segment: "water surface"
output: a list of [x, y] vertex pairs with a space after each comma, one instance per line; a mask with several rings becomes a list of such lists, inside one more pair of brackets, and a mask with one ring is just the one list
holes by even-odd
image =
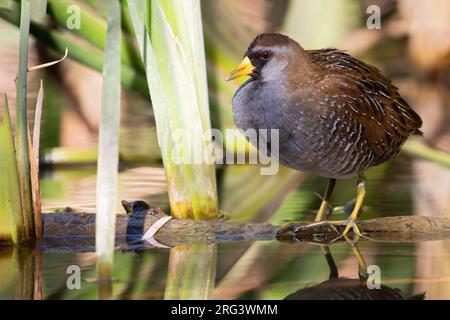
[[[246, 242], [224, 243], [217, 245], [214, 262], [211, 267], [215, 272], [215, 281], [212, 297], [226, 299], [282, 299], [300, 289], [315, 286], [329, 279], [330, 270], [321, 248], [316, 245], [305, 243], [281, 243], [274, 240], [252, 243]], [[277, 176], [259, 176], [257, 166], [228, 166], [219, 174], [221, 207], [229, 217], [230, 221], [269, 221], [280, 224], [288, 220], [312, 220], [321, 200], [313, 193], [322, 192], [327, 180], [282, 169]], [[0, 299], [97, 299], [99, 290], [95, 272], [95, 258], [93, 253], [66, 253], [44, 252], [28, 249], [0, 250]], [[426, 299], [450, 299], [450, 240], [413, 243], [381, 243], [362, 241], [357, 244], [367, 265], [376, 265], [380, 268], [382, 284], [399, 290], [405, 299], [425, 293]], [[368, 171], [369, 184], [364, 219], [382, 216], [418, 214], [440, 216], [448, 215], [448, 198], [434, 182], [437, 175], [421, 174], [420, 168], [423, 162], [402, 156], [389, 164]], [[156, 249], [140, 252], [116, 252], [113, 276], [112, 299], [162, 299], [168, 295], [168, 284], [170, 280], [169, 249]], [[93, 212], [95, 201], [95, 170], [88, 168], [54, 169], [44, 172], [42, 183], [44, 211], [62, 210], [67, 207], [77, 210]], [[168, 210], [163, 169], [157, 165], [127, 165], [122, 168], [120, 182], [120, 199], [134, 200], [142, 199], [153, 205]], [[336, 243], [330, 247], [341, 278], [358, 279], [358, 262], [350, 246], [344, 243]], [[339, 181], [332, 203], [341, 206], [353, 198], [355, 180]], [[71, 275], [69, 266], [78, 266], [81, 271], [80, 289], [68, 289], [67, 280]], [[203, 290], [193, 281], [188, 290]], [[449, 172], [437, 166], [432, 169], [445, 175]], [[203, 255], [201, 246], [196, 254]]]

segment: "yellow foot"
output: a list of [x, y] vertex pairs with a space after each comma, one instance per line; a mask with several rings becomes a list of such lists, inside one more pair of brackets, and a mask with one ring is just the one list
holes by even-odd
[[[330, 242], [334, 242], [340, 239], [344, 238], [349, 243], [358, 241], [360, 237], [366, 238], [360, 230], [355, 220], [349, 218], [348, 220], [330, 221], [322, 221], [313, 223], [302, 227], [303, 230], [308, 229], [312, 229], [320, 227], [327, 226], [331, 227], [339, 236]], [[342, 234], [338, 231], [337, 226], [346, 226]], [[353, 235], [350, 239], [350, 231], [352, 231]]]
[[328, 243], [333, 240], [341, 234], [336, 227], [345, 225], [345, 221], [322, 221], [306, 224], [303, 222], [294, 222], [296, 221], [288, 223], [286, 226], [281, 227], [277, 234], [277, 239], [285, 241], [287, 240], [290, 241], [294, 240], [297, 241], [306, 241], [310, 242], [312, 238], [315, 240], [312, 242], [322, 243]]
[[[335, 238], [331, 243], [343, 238], [349, 243], [356, 242], [362, 237], [371, 240], [371, 239], [363, 235], [358, 226], [356, 221], [350, 218], [348, 220], [330, 221], [322, 221], [313, 223], [299, 227], [296, 231], [313, 229], [322, 227], [327, 226], [331, 227], [333, 231], [335, 231], [339, 236]], [[338, 231], [337, 226], [346, 226], [342, 234]], [[350, 237], [350, 231], [352, 231], [352, 237]]]
[[[355, 220], [349, 218], [348, 220], [328, 221], [327, 220], [306, 224], [299, 222], [292, 222], [281, 228], [276, 236], [280, 239], [291, 239], [295, 238], [296, 240], [307, 239], [312, 236], [318, 239], [318, 243], [333, 243], [343, 238], [350, 244], [354, 244], [361, 238], [366, 238], [364, 239], [375, 241], [375, 240], [368, 237], [361, 232]], [[343, 227], [345, 227], [342, 233], [338, 231]], [[328, 230], [324, 229], [328, 226]], [[335, 234], [333, 238], [332, 232]]]
[[[343, 238], [350, 244], [354, 245], [361, 238], [367, 239], [368, 240], [375, 241], [375, 240], [365, 235], [360, 230], [357, 224], [357, 221], [354, 220], [350, 218], [343, 224], [345, 224], [345, 228], [341, 235], [332, 241], [333, 242]], [[349, 234], [351, 230], [352, 232], [352, 236], [351, 238]]]
[[336, 227], [336, 226], [340, 226], [344, 225], [346, 221], [345, 220], [337, 221], [331, 221], [323, 220], [325, 221], [320, 221], [305, 225], [299, 227], [296, 231], [303, 230], [308, 230], [323, 227], [327, 227], [325, 226], [331, 227], [333, 231], [334, 231], [338, 234], [340, 234]]
[[346, 223], [346, 226], [341, 236], [342, 237], [343, 237], [347, 236], [351, 229], [353, 231], [353, 235], [357, 237], [363, 236], [362, 235], [362, 234], [355, 220], [354, 220], [350, 218]]
[[[323, 221], [311, 223], [308, 224], [304, 222], [298, 221], [299, 222], [293, 221], [278, 229], [280, 230], [277, 233], [277, 238], [280, 240], [295, 240], [297, 241], [311, 238], [316, 234], [326, 234], [330, 232], [335, 233], [335, 236], [340, 234], [336, 227], [338, 225], [342, 225], [346, 221], [337, 222], [333, 222]], [[330, 227], [331, 230], [325, 231], [323, 227]]]

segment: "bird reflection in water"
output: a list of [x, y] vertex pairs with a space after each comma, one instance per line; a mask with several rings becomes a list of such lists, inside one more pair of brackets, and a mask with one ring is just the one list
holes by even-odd
[[330, 271], [329, 275], [329, 279], [311, 287], [303, 288], [287, 296], [284, 300], [411, 300], [421, 300], [425, 298], [425, 294], [421, 294], [410, 297], [406, 297], [404, 293], [399, 289], [389, 287], [381, 284], [379, 288], [375, 288], [369, 289], [367, 284], [368, 280], [367, 267], [364, 259], [360, 252], [356, 243], [351, 245], [353, 253], [358, 262], [358, 278], [352, 279], [339, 277], [338, 269], [331, 253], [329, 246], [321, 246], [321, 249], [326, 259]]

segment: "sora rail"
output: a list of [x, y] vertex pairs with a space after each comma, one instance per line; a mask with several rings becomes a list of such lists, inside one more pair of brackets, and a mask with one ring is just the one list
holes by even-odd
[[[366, 180], [363, 173], [366, 169], [384, 162], [396, 156], [400, 151], [401, 146], [411, 134], [423, 134], [419, 129], [422, 123], [421, 119], [410, 107], [400, 95], [397, 88], [375, 68], [337, 49], [304, 50], [297, 42], [282, 34], [273, 33], [259, 35], [250, 43], [243, 60], [230, 75], [228, 80], [246, 76], [251, 76], [236, 92], [233, 98], [233, 115], [237, 126], [243, 130], [252, 129], [279, 129], [279, 159], [281, 164], [294, 169], [313, 173], [330, 179], [314, 224], [345, 224], [344, 237], [352, 230], [355, 235], [361, 235], [356, 223], [365, 194]], [[358, 176], [356, 202], [348, 221], [326, 221], [326, 213], [329, 206], [329, 200], [337, 179], [348, 178]]]

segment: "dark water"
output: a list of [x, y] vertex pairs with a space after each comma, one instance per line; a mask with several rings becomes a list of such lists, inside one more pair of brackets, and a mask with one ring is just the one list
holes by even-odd
[[[330, 269], [320, 246], [306, 243], [289, 244], [276, 241], [224, 243], [217, 245], [148, 250], [142, 253], [116, 251], [111, 299], [159, 299], [174, 297], [188, 298], [199, 297], [233, 299], [282, 299], [298, 290], [318, 286], [328, 288], [329, 282], [319, 285], [329, 279]], [[259, 176], [257, 167], [231, 166], [219, 174], [221, 207], [232, 221], [268, 221], [281, 224], [288, 220], [312, 220], [320, 201], [315, 192], [322, 193], [327, 180], [282, 169], [276, 176]], [[96, 278], [94, 254], [40, 252], [26, 249], [0, 250], [0, 299], [32, 298], [39, 299], [98, 299], [99, 287]], [[364, 241], [358, 242], [358, 248], [367, 266], [377, 266], [382, 285], [401, 291], [380, 291], [385, 298], [410, 297], [423, 294], [430, 299], [450, 299], [450, 240], [410, 243], [383, 243]], [[448, 170], [403, 156], [368, 172], [369, 185], [364, 218], [383, 216], [419, 214], [423, 215], [444, 216], [449, 215], [449, 200], [441, 181], [448, 181]], [[57, 169], [43, 173], [42, 185], [44, 212], [66, 207], [93, 212], [95, 201], [95, 171], [88, 169]], [[153, 205], [168, 210], [163, 170], [154, 166], [131, 166], [122, 168], [120, 182], [120, 199], [142, 199]], [[350, 245], [343, 243], [331, 245], [330, 250], [341, 278], [358, 279], [358, 260]], [[354, 180], [339, 181], [332, 201], [333, 205], [343, 205], [354, 197]], [[333, 290], [325, 289], [325, 293], [356, 298], [357, 294], [347, 294], [348, 282], [331, 282]], [[80, 271], [80, 288], [73, 287], [74, 268]], [[314, 298], [315, 291], [307, 298]]]
[[[313, 286], [328, 280], [330, 271], [320, 248], [309, 244], [281, 244], [274, 241], [250, 244], [239, 243], [218, 245], [216, 277], [216, 282], [212, 297], [227, 299], [247, 298], [252, 299], [282, 299], [300, 289]], [[1, 259], [2, 281], [0, 288], [0, 298], [5, 299], [29, 298], [58, 299], [96, 299], [98, 295], [98, 286], [95, 280], [95, 258], [93, 254], [72, 254], [42, 253], [43, 265], [33, 267], [32, 260], [17, 262], [2, 255]], [[358, 246], [368, 265], [375, 265], [380, 267], [382, 284], [399, 289], [405, 297], [426, 293], [426, 298], [435, 299], [450, 299], [449, 283], [450, 277], [447, 264], [450, 260], [450, 256], [445, 250], [450, 246], [450, 241], [438, 241], [429, 243], [413, 244], [384, 244], [362, 243]], [[140, 254], [116, 252], [113, 276], [113, 289], [112, 298], [117, 299], [163, 299], [167, 288], [169, 250], [149, 250]], [[350, 248], [345, 244], [336, 244], [330, 248], [336, 262], [340, 277], [358, 279], [358, 263]], [[71, 274], [68, 268], [74, 265], [80, 267], [81, 273], [80, 289], [68, 289], [67, 282]], [[42, 292], [36, 293], [36, 279], [42, 277]], [[190, 292], [203, 289], [192, 283], [189, 288]]]

